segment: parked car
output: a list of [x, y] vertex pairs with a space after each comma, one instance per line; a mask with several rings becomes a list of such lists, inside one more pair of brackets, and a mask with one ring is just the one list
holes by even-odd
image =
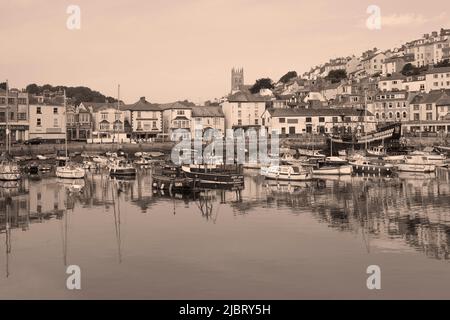
[[42, 144], [42, 139], [40, 138], [34, 138], [30, 139], [24, 142], [25, 145], [38, 145]]

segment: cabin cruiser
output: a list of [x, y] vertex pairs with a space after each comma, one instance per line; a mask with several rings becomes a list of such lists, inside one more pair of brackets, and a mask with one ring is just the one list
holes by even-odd
[[386, 155], [386, 151], [383, 145], [379, 145], [381, 146], [372, 147], [366, 150], [367, 154], [370, 156], [374, 156], [379, 157], [384, 156]]
[[427, 157], [423, 155], [407, 155], [409, 156], [405, 156], [404, 163], [401, 163], [397, 165], [397, 167], [398, 171], [405, 172], [416, 172], [425, 173], [434, 172], [436, 168], [435, 164], [429, 161]]
[[306, 169], [302, 167], [286, 165], [282, 165], [280, 166], [273, 166], [266, 168], [263, 172], [264, 177], [267, 179], [279, 180], [290, 181], [306, 181], [312, 179], [312, 174], [311, 170]]
[[429, 150], [432, 148], [427, 148], [423, 151], [415, 151], [410, 154], [413, 155], [417, 155], [426, 157], [427, 161], [431, 164], [433, 164], [437, 166], [444, 166], [447, 158], [445, 155], [432, 151], [434, 150]]
[[112, 176], [121, 177], [119, 176], [128, 177], [135, 176], [136, 174], [136, 169], [132, 164], [125, 160], [120, 158], [118, 159], [111, 160], [108, 166], [109, 172], [111, 176]]

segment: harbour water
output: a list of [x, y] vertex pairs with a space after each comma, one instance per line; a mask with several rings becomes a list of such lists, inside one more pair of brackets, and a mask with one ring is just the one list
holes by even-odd
[[[142, 169], [132, 181], [114, 180], [99, 172], [89, 172], [83, 182], [85, 187], [80, 191], [72, 189], [71, 182], [64, 182], [52, 176], [43, 176], [38, 179], [25, 178], [19, 185], [3, 185], [0, 189], [0, 298], [80, 298], [219, 299], [389, 298], [450, 298], [450, 171], [442, 169], [431, 175], [402, 174], [397, 178], [357, 177], [324, 177], [317, 181], [285, 185], [269, 184], [254, 170], [245, 171], [245, 189], [240, 191], [205, 190], [195, 196], [169, 195], [152, 191], [150, 172]], [[81, 267], [81, 290], [67, 290], [66, 285], [66, 268], [69, 264]], [[381, 269], [381, 290], [367, 290], [368, 265], [378, 265]]]

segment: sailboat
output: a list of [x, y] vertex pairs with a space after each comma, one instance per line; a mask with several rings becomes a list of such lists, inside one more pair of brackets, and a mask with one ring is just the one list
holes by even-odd
[[14, 162], [10, 160], [10, 143], [9, 116], [10, 112], [9, 111], [9, 105], [8, 103], [9, 99], [8, 95], [9, 91], [8, 85], [8, 81], [6, 81], [6, 132], [5, 136], [6, 148], [6, 154], [4, 158], [0, 163], [0, 181], [15, 181], [20, 180], [22, 176], [20, 172], [19, 166]]
[[[59, 165], [56, 169], [56, 175], [58, 178], [69, 179], [80, 179], [84, 178], [85, 174], [85, 173], [84, 169], [80, 167], [75, 164], [70, 163], [68, 156], [67, 139], [67, 130], [65, 133], [65, 161], [60, 161]], [[64, 90], [64, 102], [65, 112], [67, 113], [66, 99], [66, 95]]]

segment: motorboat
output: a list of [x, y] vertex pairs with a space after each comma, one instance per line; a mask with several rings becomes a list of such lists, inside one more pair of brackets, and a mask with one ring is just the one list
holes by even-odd
[[56, 173], [55, 173], [58, 178], [67, 179], [80, 179], [84, 178], [85, 174], [85, 170], [76, 164], [66, 163], [66, 165], [62, 166], [58, 166], [56, 169]]
[[435, 164], [429, 161], [427, 157], [423, 155], [407, 155], [406, 157], [405, 155], [404, 163], [401, 163], [397, 165], [397, 170], [403, 172], [412, 172], [427, 173], [434, 172], [436, 168]]
[[111, 160], [108, 166], [110, 176], [123, 177], [134, 177], [136, 174], [136, 169], [133, 165], [133, 164], [124, 159], [117, 159]]
[[366, 151], [369, 156], [381, 157], [386, 155], [386, 151], [383, 145], [379, 145], [379, 146], [372, 147], [367, 149]]
[[312, 174], [311, 170], [306, 169], [302, 167], [287, 165], [281, 165], [279, 166], [272, 166], [267, 168], [264, 172], [264, 177], [267, 179], [277, 180], [292, 181], [306, 181], [312, 179]]
[[394, 165], [387, 163], [376, 163], [367, 159], [363, 157], [359, 157], [348, 163], [352, 165], [352, 173], [358, 174], [371, 175], [388, 176], [392, 176], [395, 171]]

